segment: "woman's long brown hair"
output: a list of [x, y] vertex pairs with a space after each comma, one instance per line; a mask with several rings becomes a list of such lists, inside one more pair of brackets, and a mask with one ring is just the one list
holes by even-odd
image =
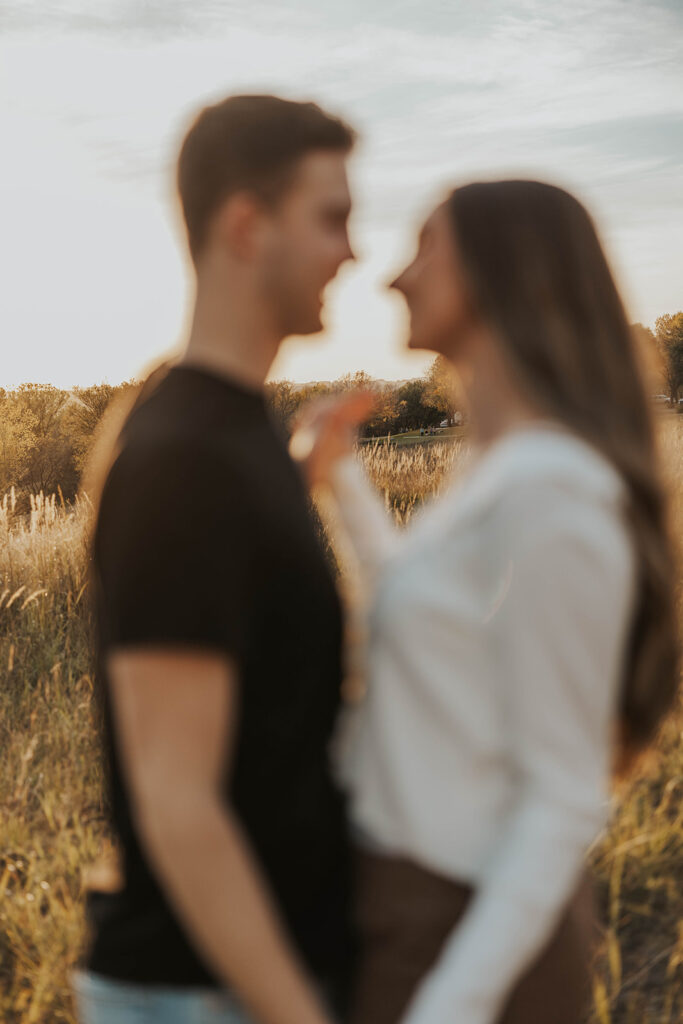
[[513, 180], [470, 184], [455, 190], [447, 201], [457, 244], [477, 308], [501, 341], [509, 367], [526, 395], [542, 410], [580, 436], [610, 461], [627, 484], [627, 510], [636, 557], [638, 587], [634, 614], [625, 660], [621, 691], [616, 768], [623, 772], [649, 743], [675, 697], [678, 685], [678, 637], [675, 601], [675, 557], [669, 535], [664, 490], [660, 481], [652, 415], [633, 337], [624, 308], [590, 216], [577, 200], [560, 188], [533, 181]]

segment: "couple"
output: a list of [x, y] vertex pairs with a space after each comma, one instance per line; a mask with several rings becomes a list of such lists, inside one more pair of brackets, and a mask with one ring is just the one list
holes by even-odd
[[[397, 531], [352, 458], [355, 429], [368, 410], [365, 395], [340, 398], [309, 411], [295, 464], [268, 416], [263, 383], [284, 337], [319, 332], [323, 289], [352, 254], [347, 232], [350, 203], [345, 167], [354, 132], [315, 105], [242, 95], [203, 110], [183, 142], [177, 180], [197, 279], [194, 317], [185, 356], [140, 400], [126, 422], [102, 493], [94, 539], [94, 576], [110, 802], [124, 870], [121, 887], [89, 894], [92, 939], [85, 968], [73, 977], [81, 1024], [398, 1024], [579, 1024], [585, 1007], [593, 926], [584, 854], [604, 822], [610, 771], [647, 743], [673, 694], [676, 662], [672, 566], [649, 412], [622, 306], [591, 221], [579, 203], [560, 189], [532, 182], [497, 182], [457, 188], [428, 218], [414, 260], [395, 282], [411, 309], [411, 347], [439, 352], [459, 369], [469, 409], [472, 455], [465, 476], [403, 532]], [[340, 748], [341, 789], [329, 759], [341, 702], [343, 622], [336, 586], [311, 521], [306, 484], [326, 487], [353, 548], [368, 602], [367, 698], [349, 710]]]

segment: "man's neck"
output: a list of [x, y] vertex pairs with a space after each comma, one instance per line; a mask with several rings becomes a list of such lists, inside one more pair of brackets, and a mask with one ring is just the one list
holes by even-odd
[[190, 333], [179, 365], [197, 366], [234, 381], [254, 390], [262, 390], [283, 338], [273, 327], [261, 302], [247, 294], [236, 297], [224, 287], [220, 289], [207, 289], [200, 286], [198, 288]]
[[178, 365], [194, 366], [211, 371], [217, 376], [226, 378], [255, 391], [263, 390], [266, 379], [277, 352], [277, 345], [272, 352], [244, 348], [230, 333], [218, 339], [192, 336], [180, 360]]

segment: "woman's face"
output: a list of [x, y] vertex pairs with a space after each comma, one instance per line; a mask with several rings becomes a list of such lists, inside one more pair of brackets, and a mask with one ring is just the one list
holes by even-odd
[[447, 207], [441, 204], [431, 215], [420, 232], [417, 255], [413, 261], [390, 286], [400, 291], [406, 299], [410, 315], [409, 348], [431, 350], [457, 362], [463, 340], [473, 323], [473, 315]]

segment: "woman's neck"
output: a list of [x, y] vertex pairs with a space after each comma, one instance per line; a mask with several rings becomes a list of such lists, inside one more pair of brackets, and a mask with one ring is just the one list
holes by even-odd
[[524, 395], [514, 379], [509, 368], [504, 362], [499, 347], [492, 338], [479, 338], [473, 349], [472, 355], [457, 368], [462, 385], [466, 405], [468, 409], [472, 440], [476, 447], [485, 449], [509, 432], [548, 419], [548, 415]]

